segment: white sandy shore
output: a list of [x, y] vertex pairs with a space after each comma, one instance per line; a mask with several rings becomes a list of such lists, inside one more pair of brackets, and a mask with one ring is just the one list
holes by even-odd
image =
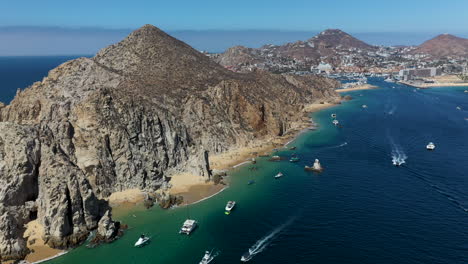
[[379, 87], [368, 84], [363, 84], [365, 85], [358, 85], [351, 88], [338, 89], [334, 90], [339, 93], [344, 92], [354, 91], [361, 90], [377, 89]]

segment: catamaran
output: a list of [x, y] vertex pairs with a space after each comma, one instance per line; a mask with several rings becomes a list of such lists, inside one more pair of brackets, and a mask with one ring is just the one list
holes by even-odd
[[182, 228], [180, 229], [179, 233], [183, 234], [190, 235], [191, 232], [197, 227], [197, 223], [196, 221], [191, 219], [187, 219], [183, 224]]
[[236, 204], [236, 202], [234, 201], [229, 201], [226, 206], [225, 209], [225, 214], [228, 215], [229, 215]]
[[150, 239], [149, 237], [146, 237], [143, 233], [139, 238], [135, 244], [135, 247], [141, 247], [147, 244]]

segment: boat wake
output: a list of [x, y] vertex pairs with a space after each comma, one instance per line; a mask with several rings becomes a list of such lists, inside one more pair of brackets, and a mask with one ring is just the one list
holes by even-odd
[[296, 219], [296, 217], [292, 217], [285, 223], [281, 225], [265, 236], [259, 240], [252, 246], [250, 247], [246, 253], [242, 256], [241, 261], [245, 262], [249, 261], [256, 255], [262, 252], [269, 245], [270, 245], [273, 240], [288, 226]]
[[398, 166], [400, 166], [406, 162], [407, 157], [402, 148], [398, 145], [394, 145], [393, 149], [392, 150], [392, 161], [393, 165]]

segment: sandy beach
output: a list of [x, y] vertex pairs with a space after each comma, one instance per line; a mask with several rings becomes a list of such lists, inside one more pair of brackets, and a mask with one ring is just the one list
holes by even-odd
[[44, 230], [42, 226], [38, 221], [39, 220], [35, 220], [28, 223], [26, 227], [26, 230], [23, 236], [25, 238], [27, 238], [27, 246], [32, 252], [26, 256], [25, 260], [31, 263], [37, 263], [60, 255], [66, 252], [65, 251], [51, 248], [46, 244], [42, 238], [44, 234]]
[[368, 84], [363, 84], [365, 85], [358, 85], [351, 88], [337, 89], [335, 91], [340, 93], [343, 92], [347, 92], [361, 90], [377, 89], [379, 87]]
[[111, 194], [108, 198], [108, 201], [111, 207], [122, 206], [130, 206], [135, 205], [144, 201], [146, 194], [140, 190], [138, 189], [129, 189], [120, 192], [116, 192]]
[[410, 86], [423, 89], [435, 87], [468, 87], [468, 82], [463, 82], [458, 76], [454, 75], [444, 75], [442, 76], [436, 76], [430, 80], [434, 82], [433, 83], [429, 83], [410, 81], [401, 81], [400, 83]]

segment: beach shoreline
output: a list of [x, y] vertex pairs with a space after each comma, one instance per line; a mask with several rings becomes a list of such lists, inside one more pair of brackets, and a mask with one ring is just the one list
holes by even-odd
[[[256, 158], [262, 155], [269, 155], [276, 148], [283, 148], [292, 142], [308, 128], [315, 125], [309, 116], [309, 114], [332, 107], [339, 105], [339, 103], [313, 103], [305, 106], [301, 114], [308, 114], [300, 122], [296, 122], [292, 127], [285, 135], [273, 137], [252, 142], [247, 147], [237, 147], [225, 152], [209, 157], [211, 169], [227, 171], [251, 163], [252, 158]], [[181, 196], [184, 198], [183, 203], [184, 206], [198, 203], [213, 197], [222, 192], [229, 187], [229, 183], [224, 183], [214, 184], [212, 181], [208, 182], [203, 177], [186, 173], [183, 173], [172, 176], [170, 183], [172, 187], [167, 190], [168, 194]], [[107, 199], [112, 209], [118, 211], [118, 215], [122, 215], [139, 205], [143, 203], [147, 195], [144, 191], [134, 188], [112, 193]], [[48, 247], [44, 248], [37, 247], [32, 255], [27, 259], [28, 263], [39, 263], [64, 255], [67, 251], [57, 250]]]
[[422, 89], [426, 89], [440, 87], [468, 87], [468, 83], [417, 83], [401, 81], [399, 83], [413, 87]]
[[358, 85], [354, 87], [348, 88], [336, 89], [335, 91], [339, 93], [346, 92], [354, 91], [363, 90], [377, 89], [379, 87], [372, 85], [368, 84], [364, 84], [362, 85]]

